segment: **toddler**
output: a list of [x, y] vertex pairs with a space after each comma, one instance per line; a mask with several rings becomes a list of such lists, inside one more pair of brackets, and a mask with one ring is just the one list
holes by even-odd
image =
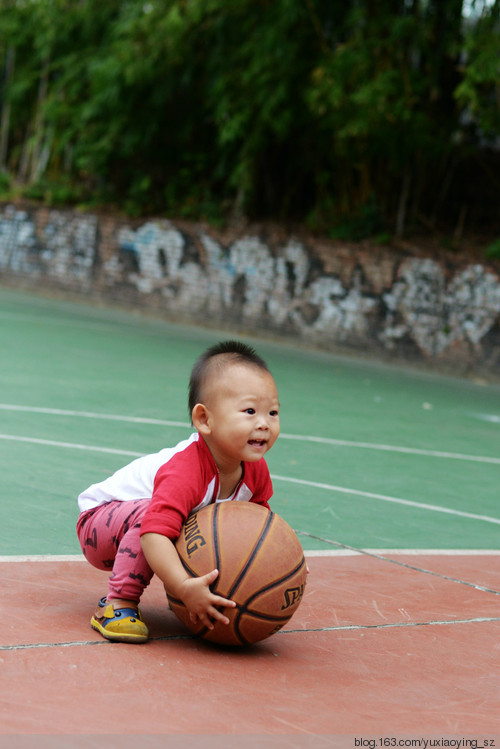
[[233, 607], [234, 602], [213, 594], [210, 587], [219, 574], [216, 568], [201, 578], [191, 578], [183, 568], [174, 545], [189, 514], [213, 502], [230, 501], [253, 501], [268, 508], [273, 486], [263, 455], [274, 445], [280, 431], [278, 394], [275, 382], [264, 360], [250, 347], [237, 341], [226, 341], [211, 347], [200, 356], [191, 371], [188, 406], [195, 432], [187, 439], [170, 448], [136, 459], [102, 482], [92, 485], [78, 496], [80, 513], [77, 524], [78, 538], [86, 559], [97, 568], [110, 571], [107, 595], [100, 600], [91, 618], [91, 626], [108, 640], [140, 643], [148, 640], [148, 630], [139, 608], [140, 597], [155, 573], [171, 596], [183, 601], [193, 622], [200, 622], [212, 630], [214, 620], [228, 624], [228, 619], [218, 607]]

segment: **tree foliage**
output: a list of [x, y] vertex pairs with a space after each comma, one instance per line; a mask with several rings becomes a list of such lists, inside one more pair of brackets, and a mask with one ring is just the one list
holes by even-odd
[[387, 232], [400, 234], [416, 225], [455, 225], [466, 216], [471, 225], [495, 222], [500, 188], [495, 172], [500, 132], [500, 2], [467, 2], [467, 14], [462, 0], [103, 0], [4, 0], [0, 8], [0, 186], [34, 198], [57, 202], [115, 205], [137, 215], [154, 212], [219, 222], [236, 215], [307, 223], [311, 228], [353, 238]]

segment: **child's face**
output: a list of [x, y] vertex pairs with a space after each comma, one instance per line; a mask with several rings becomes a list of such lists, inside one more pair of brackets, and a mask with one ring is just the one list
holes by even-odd
[[257, 462], [272, 447], [280, 432], [278, 392], [272, 374], [257, 367], [239, 363], [227, 365], [219, 375], [213, 375], [205, 387], [203, 407], [205, 411], [206, 425], [201, 431], [220, 470], [229, 470], [233, 469], [243, 461]]

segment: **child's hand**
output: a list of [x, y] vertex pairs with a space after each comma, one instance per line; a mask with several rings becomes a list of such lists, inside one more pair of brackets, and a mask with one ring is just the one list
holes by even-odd
[[218, 621], [224, 624], [229, 624], [229, 619], [220, 612], [217, 607], [234, 607], [237, 605], [232, 601], [216, 595], [212, 593], [209, 586], [217, 579], [219, 573], [216, 569], [201, 577], [189, 578], [184, 581], [180, 590], [180, 597], [188, 610], [191, 620], [195, 625], [199, 622], [211, 630], [215, 627], [212, 620]]

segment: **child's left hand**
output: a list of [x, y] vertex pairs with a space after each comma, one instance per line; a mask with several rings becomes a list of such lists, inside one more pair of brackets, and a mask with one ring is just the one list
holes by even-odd
[[212, 631], [214, 627], [214, 622], [220, 622], [227, 625], [230, 620], [218, 609], [221, 607], [229, 607], [233, 608], [236, 606], [235, 602], [212, 593], [209, 586], [217, 579], [219, 572], [215, 569], [203, 576], [186, 579], [179, 590], [179, 594], [189, 613], [190, 619], [194, 624], [201, 623]]

